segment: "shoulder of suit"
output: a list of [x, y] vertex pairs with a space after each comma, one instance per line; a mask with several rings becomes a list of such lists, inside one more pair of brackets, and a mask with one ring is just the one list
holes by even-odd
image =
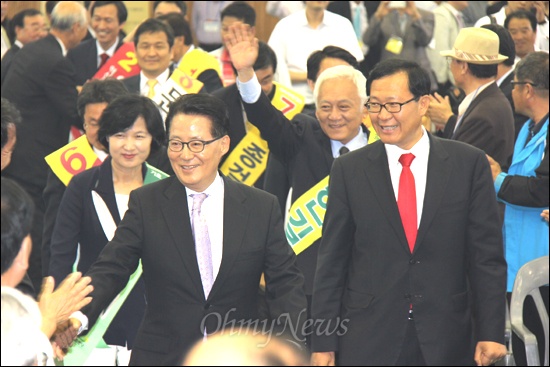
[[224, 177], [225, 194], [235, 195], [236, 192], [240, 192], [243, 197], [244, 198], [256, 200], [266, 200], [270, 201], [277, 200], [275, 196], [271, 194], [266, 191], [253, 187], [244, 184], [231, 179], [232, 178]]

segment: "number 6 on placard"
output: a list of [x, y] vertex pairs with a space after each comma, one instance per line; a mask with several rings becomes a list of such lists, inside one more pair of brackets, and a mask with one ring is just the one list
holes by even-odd
[[[84, 155], [76, 152], [67, 157], [67, 154], [78, 148], [75, 147], [71, 147], [63, 152], [60, 157], [60, 162], [64, 169], [71, 174], [75, 175], [85, 170], [87, 166], [87, 162]], [[77, 169], [73, 168], [73, 161], [76, 161], [80, 162], [80, 167]]]

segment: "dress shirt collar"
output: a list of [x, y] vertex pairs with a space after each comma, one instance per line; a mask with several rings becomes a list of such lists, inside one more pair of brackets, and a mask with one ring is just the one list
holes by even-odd
[[459, 116], [463, 115], [466, 111], [475, 98], [484, 90], [491, 85], [495, 81], [492, 81], [488, 83], [480, 86], [465, 97], [463, 101], [460, 103], [458, 111]]
[[62, 40], [55, 36], [54, 37], [60, 45], [63, 57], [65, 57], [66, 56], [68, 51], [65, 46]]
[[[205, 190], [201, 193], [203, 193], [207, 194], [207, 197], [219, 197], [223, 197], [224, 185], [223, 179], [220, 175], [218, 171], [214, 180], [210, 186]], [[188, 197], [193, 194], [199, 194], [199, 192], [193, 190], [187, 187], [185, 187], [186, 192], [188, 196]], [[191, 201], [190, 199], [191, 203], [192, 205], [192, 199]]]
[[497, 86], [499, 86], [500, 87], [503, 82], [510, 74], [514, 72], [514, 67], [513, 67], [508, 71], [496, 81]]
[[24, 46], [19, 40], [15, 40], [14, 43], [14, 45], [18, 46], [19, 48], [23, 48]]
[[117, 39], [115, 43], [108, 49], [107, 50], [103, 50], [98, 40], [96, 40], [96, 45], [98, 59], [100, 57], [98, 56], [104, 53], [105, 53], [110, 57], [112, 57], [116, 50], [119, 43], [119, 39]]
[[[170, 75], [170, 68], [167, 68], [164, 72], [159, 75], [156, 79], [158, 82], [158, 86], [163, 87], [166, 82], [168, 79]], [[143, 71], [140, 71], [140, 91], [143, 91], [145, 87], [149, 88], [148, 87], [147, 81], [150, 80], [144, 75]]]
[[331, 142], [331, 148], [333, 157], [336, 158], [341, 155], [339, 152], [341, 147], [345, 145], [351, 152], [367, 145], [368, 139], [366, 134], [360, 126], [357, 134], [351, 141], [346, 144], [343, 144], [339, 141], [334, 140], [330, 140]]
[[409, 150], [405, 150], [395, 145], [385, 144], [385, 147], [388, 158], [388, 162], [392, 165], [399, 164], [400, 166], [399, 159], [402, 154], [411, 153], [416, 157], [412, 164], [416, 162], [422, 161], [426, 161], [429, 154], [430, 147], [430, 143], [428, 135], [424, 127], [422, 127], [422, 136], [420, 140]]
[[[305, 9], [296, 13], [296, 19], [300, 19], [299, 20], [298, 24], [302, 24], [301, 25], [306, 27], [310, 27], [307, 18], [306, 14], [306, 10]], [[334, 22], [332, 22], [333, 18], [330, 17], [330, 12], [326, 10], [325, 10], [323, 15], [323, 19], [318, 28], [317, 29], [322, 28], [320, 27], [334, 25]], [[338, 24], [337, 22], [336, 25]]]

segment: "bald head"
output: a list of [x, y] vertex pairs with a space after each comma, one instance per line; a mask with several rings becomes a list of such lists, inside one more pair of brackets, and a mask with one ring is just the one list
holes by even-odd
[[87, 15], [86, 10], [80, 3], [73, 1], [61, 1], [53, 9], [51, 17], [51, 33], [62, 40], [66, 48], [70, 49], [78, 45], [85, 36], [87, 31]]

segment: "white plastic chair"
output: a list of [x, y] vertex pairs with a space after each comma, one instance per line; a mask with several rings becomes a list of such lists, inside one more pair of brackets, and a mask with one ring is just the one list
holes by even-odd
[[549, 256], [544, 256], [529, 262], [522, 266], [518, 272], [515, 280], [511, 298], [510, 315], [512, 329], [525, 344], [527, 363], [528, 366], [541, 366], [536, 336], [523, 324], [523, 307], [525, 299], [528, 295], [532, 296], [539, 314], [544, 329], [545, 343], [544, 366], [549, 366], [549, 317], [543, 300], [539, 288], [549, 284]]

